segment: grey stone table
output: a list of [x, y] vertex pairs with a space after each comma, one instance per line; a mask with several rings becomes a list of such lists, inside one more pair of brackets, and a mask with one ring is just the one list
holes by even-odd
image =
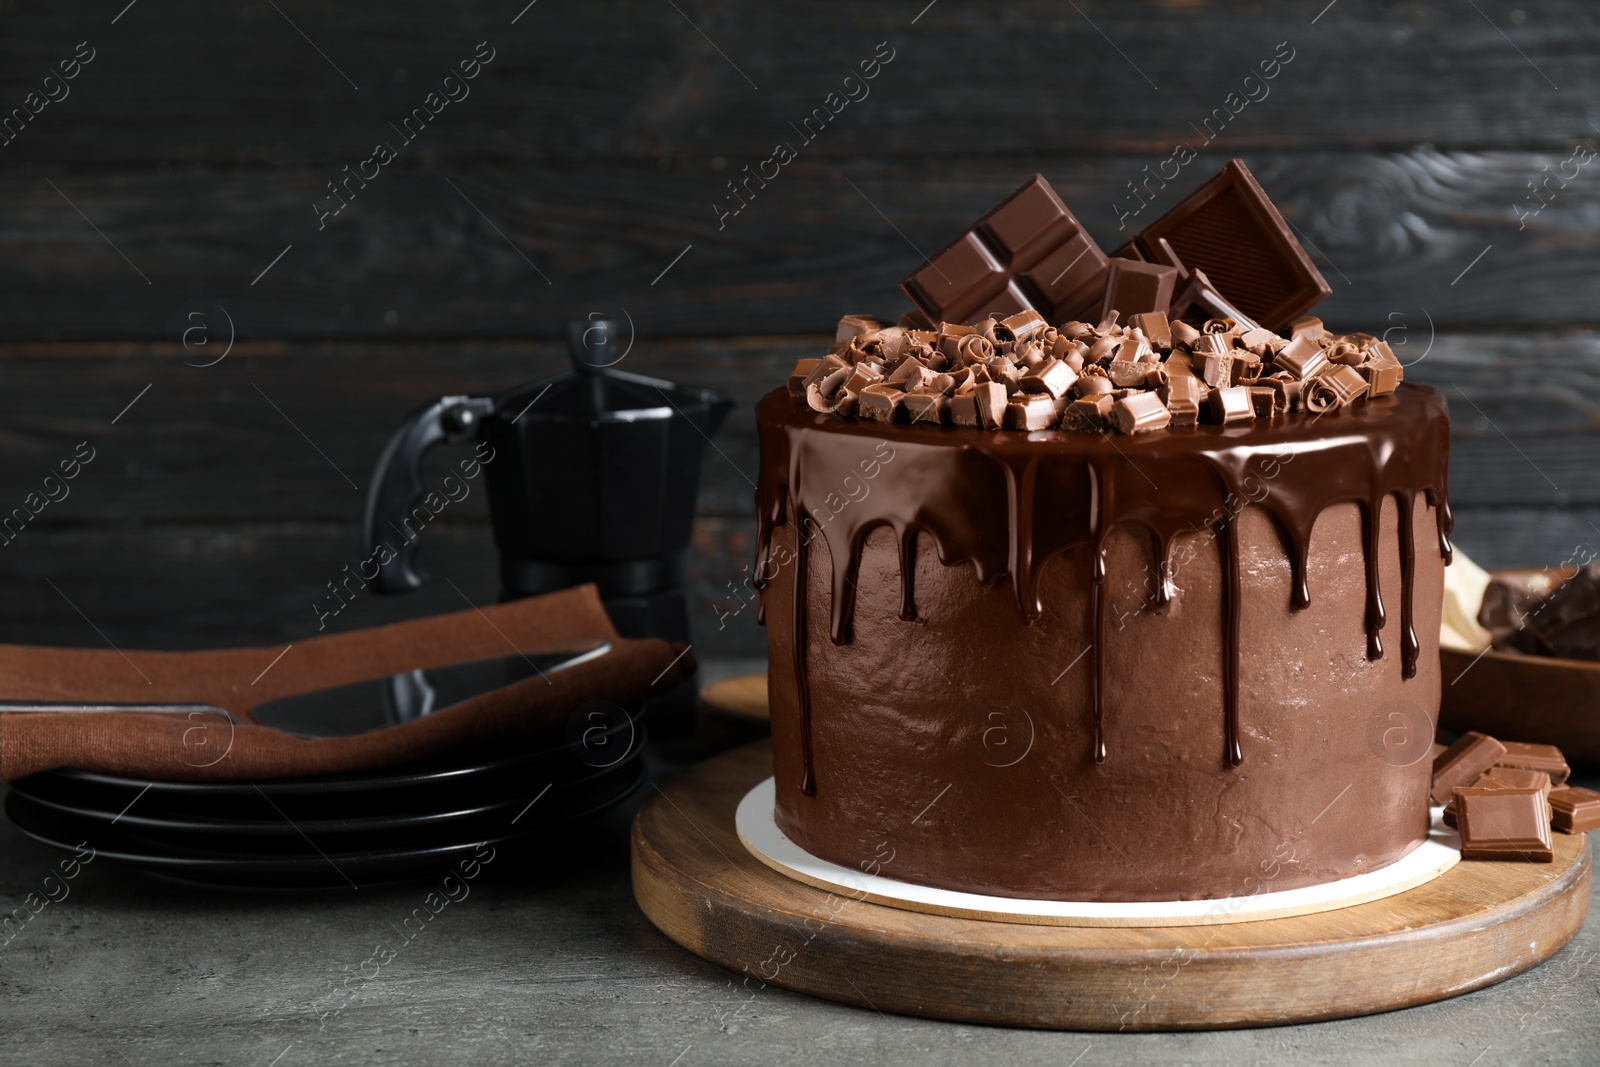
[[[895, 1065], [993, 1064], [1086, 1067], [1108, 1064], [1424, 1064], [1448, 1067], [1600, 1063], [1600, 919], [1592, 918], [1573, 945], [1536, 970], [1456, 999], [1384, 1015], [1305, 1026], [1207, 1033], [1137, 1035], [1048, 1033], [951, 1024], [875, 1013], [769, 988], [750, 997], [728, 972], [695, 958], [659, 934], [636, 908], [628, 883], [627, 811], [617, 811], [585, 832], [574, 851], [533, 868], [490, 867], [412, 937], [398, 929], [436, 886], [428, 883], [315, 892], [206, 889], [155, 879], [97, 862], [83, 868], [64, 898], [46, 905], [0, 952], [0, 1063], [46, 1067], [58, 1064], [225, 1064], [234, 1067], [296, 1067], [307, 1064], [585, 1064], [660, 1067], [829, 1063]], [[39, 888], [60, 857], [7, 825], [0, 826], [0, 909], [8, 911]], [[381, 968], [368, 962], [381, 941], [394, 955]]]

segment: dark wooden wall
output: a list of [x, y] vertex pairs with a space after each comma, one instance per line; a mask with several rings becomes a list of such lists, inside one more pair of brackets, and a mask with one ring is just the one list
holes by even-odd
[[[0, 115], [17, 106], [86, 41], [95, 56], [0, 152], [0, 514], [17, 505], [82, 440], [97, 451], [70, 491], [0, 550], [4, 640], [129, 645], [291, 641], [316, 631], [312, 603], [357, 551], [362, 489], [390, 426], [437, 393], [493, 391], [560, 369], [562, 319], [594, 308], [626, 308], [640, 337], [626, 368], [725, 389], [742, 403], [708, 461], [693, 567], [701, 652], [758, 655], [762, 639], [749, 610], [717, 624], [751, 551], [752, 403], [846, 311], [899, 311], [898, 278], [1031, 172], [1043, 170], [1106, 246], [1116, 244], [1129, 189], [1183, 143], [1199, 154], [1138, 218], [1148, 220], [1232, 155], [1244, 156], [1302, 234], [1335, 289], [1323, 312], [1335, 326], [1390, 332], [1415, 377], [1446, 389], [1456, 420], [1452, 475], [1460, 545], [1485, 564], [1557, 564], [1600, 535], [1600, 303], [1600, 106], [1600, 8], [1574, 0], [1527, 5], [1363, 2], [978, 3], [916, 0], [888, 4], [707, 2], [313, 5], [300, 0], [226, 5], [114, 0], [110, 5], [0, 5]], [[494, 563], [479, 493], [439, 520], [424, 562], [477, 600], [495, 595]], [[393, 130], [463, 59], [494, 57], [409, 145]], [[336, 620], [340, 628], [461, 603], [445, 583], [403, 601], [360, 600]], [[398, 152], [322, 229], [315, 205], [382, 140]], [[809, 143], [795, 130], [865, 60], [894, 55]], [[783, 141], [798, 157], [720, 225], [716, 204]], [[1256, 95], [1208, 142], [1204, 123], [1248, 91]], [[1260, 94], [1259, 63], [1292, 54]]]

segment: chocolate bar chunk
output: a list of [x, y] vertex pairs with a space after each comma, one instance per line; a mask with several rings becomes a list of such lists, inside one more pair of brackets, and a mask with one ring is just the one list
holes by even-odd
[[857, 399], [857, 415], [862, 418], [885, 422], [893, 422], [902, 413], [905, 394], [895, 387], [882, 383], [878, 383], [869, 386], [862, 390]]
[[1600, 792], [1578, 787], [1568, 787], [1551, 791], [1548, 798], [1551, 809], [1554, 828], [1564, 833], [1578, 833], [1600, 829]]
[[1132, 243], [1147, 262], [1164, 263], [1159, 242], [1165, 240], [1190, 273], [1204, 273], [1224, 297], [1259, 324], [1273, 329], [1288, 324], [1331, 294], [1331, 288], [1298, 243], [1291, 228], [1242, 161], [1234, 159], [1214, 177], [1141, 232]]
[[1110, 422], [1122, 434], [1132, 434], [1151, 431], [1167, 427], [1171, 420], [1171, 413], [1155, 392], [1143, 392], [1124, 397], [1116, 401], [1110, 416]]
[[1207, 399], [1207, 412], [1210, 422], [1223, 425], [1252, 421], [1256, 417], [1254, 405], [1248, 388], [1240, 386], [1227, 386], [1212, 390]]
[[1492, 737], [1475, 731], [1469, 731], [1436, 758], [1433, 765], [1432, 798], [1435, 804], [1445, 804], [1451, 797], [1453, 789], [1471, 783], [1498, 761], [1506, 751], [1506, 746]]
[[1559, 748], [1553, 745], [1516, 742], [1503, 742], [1505, 752], [1495, 762], [1502, 766], [1544, 771], [1549, 774], [1552, 784], [1556, 786], [1562, 786], [1570, 777], [1570, 768]]
[[1079, 398], [1069, 404], [1062, 416], [1062, 428], [1066, 429], [1098, 432], [1104, 430], [1115, 402], [1108, 392]]
[[[1503, 765], [1498, 763], [1485, 774], [1485, 778], [1492, 778], [1513, 788], [1539, 788], [1548, 796], [1554, 787], [1547, 772]], [[1472, 784], [1482, 784], [1481, 778], [1480, 782]]]
[[1303, 337], [1297, 337], [1275, 355], [1273, 365], [1276, 370], [1285, 371], [1298, 381], [1305, 381], [1321, 373], [1327, 366], [1327, 358], [1316, 342]]
[[1049, 395], [1028, 395], [1019, 393], [1005, 406], [1003, 426], [1008, 429], [1031, 431], [1047, 429], [1058, 420], [1055, 402]]
[[800, 398], [805, 395], [806, 382], [814, 370], [822, 363], [822, 359], [799, 359], [791, 373], [788, 383], [788, 391], [792, 397]]
[[1140, 330], [1149, 341], [1153, 347], [1163, 352], [1171, 350], [1173, 346], [1173, 336], [1166, 308], [1149, 312], [1136, 313], [1131, 316], [1130, 325]]
[[1551, 832], [1551, 807], [1538, 788], [1516, 789], [1457, 787], [1452, 791], [1464, 858], [1550, 862], [1554, 859]]
[[1165, 314], [1171, 305], [1179, 273], [1178, 268], [1152, 263], [1146, 263], [1125, 259], [1112, 259], [1108, 265], [1105, 290], [1101, 308], [1101, 319], [1116, 311], [1124, 321], [1130, 321], [1136, 316], [1154, 312]]
[[1097, 310], [1104, 291], [1107, 257], [1042, 176], [1037, 174], [950, 245], [901, 283], [901, 288], [932, 321], [967, 322], [991, 314], [1006, 318], [1022, 311], [1035, 310], [1051, 323], [1087, 318]]

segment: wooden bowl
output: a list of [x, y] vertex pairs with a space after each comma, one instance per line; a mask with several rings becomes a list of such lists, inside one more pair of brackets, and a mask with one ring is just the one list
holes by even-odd
[[[1460, 731], [1477, 730], [1499, 738], [1557, 745], [1571, 764], [1600, 764], [1600, 662], [1540, 657], [1492, 650], [1481, 655], [1441, 648], [1442, 676], [1441, 725]], [[1520, 578], [1533, 573], [1527, 570], [1493, 571], [1496, 577]]]

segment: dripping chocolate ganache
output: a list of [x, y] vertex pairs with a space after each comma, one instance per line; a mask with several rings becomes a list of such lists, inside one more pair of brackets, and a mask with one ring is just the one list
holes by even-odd
[[[1277, 407], [1254, 393], [1248, 419], [1202, 392], [1195, 421], [1123, 433], [1062, 423], [1071, 399], [1047, 428], [1006, 428], [1010, 400], [965, 426], [951, 414], [956, 386], [936, 419], [900, 405], [886, 420], [861, 413], [868, 382], [857, 382], [855, 411], [822, 410], [844, 387], [807, 367], [757, 406], [762, 452], [757, 579], [769, 641], [777, 823], [793, 840], [822, 859], [912, 882], [1003, 896], [1123, 901], [1227, 897], [1303, 886], [1375, 870], [1411, 851], [1428, 834], [1429, 751], [1440, 691], [1437, 639], [1450, 520], [1446, 491], [1449, 415], [1439, 392], [1398, 380], [1398, 361], [1363, 334], [1337, 339], [1304, 321], [1273, 340], [1208, 319], [1176, 330], [1166, 349], [1143, 325], [1080, 366], [1049, 352], [1081, 380], [1134, 340], [1170, 359], [1182, 350], [1209, 393], [1236, 388], [1237, 363], [1256, 380], [1284, 371], [1276, 357], [1300, 341], [1290, 360], [1348, 368], [1361, 378], [1324, 403], [1306, 404], [1314, 372]], [[831, 355], [855, 369], [872, 360], [879, 325], [852, 318]], [[944, 337], [989, 337], [985, 361], [1021, 341], [990, 315]], [[1069, 322], [1053, 332], [1091, 348], [1117, 327], [1115, 317], [1084, 332]], [[968, 368], [957, 361], [905, 374], [925, 390]], [[1194, 339], [1223, 334], [1229, 361], [1196, 359]], [[1148, 394], [1171, 416], [1157, 373], [1112, 400]], [[917, 353], [882, 359], [885, 381]]]

